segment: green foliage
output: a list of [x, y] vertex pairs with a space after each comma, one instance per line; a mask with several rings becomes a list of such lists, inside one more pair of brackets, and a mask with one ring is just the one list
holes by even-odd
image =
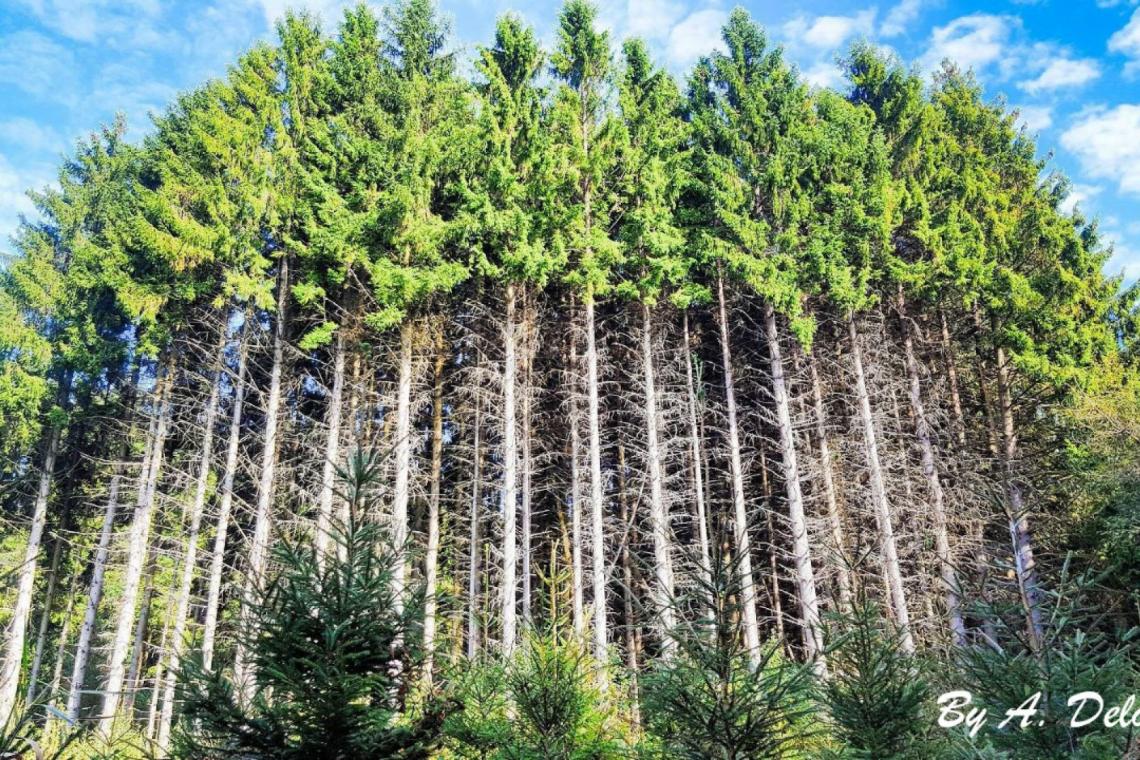
[[730, 760], [747, 757], [782, 758], [805, 757], [818, 750], [821, 738], [815, 721], [814, 680], [811, 666], [788, 659], [777, 641], [765, 642], [757, 653], [747, 651], [737, 628], [739, 589], [737, 566], [715, 557], [708, 580], [698, 580], [699, 602], [710, 613], [688, 628], [680, 628], [674, 637], [679, 649], [675, 657], [656, 661], [641, 681], [642, 704], [648, 731], [660, 746], [660, 752], [667, 758]]
[[[1070, 725], [1074, 707], [1067, 705], [1070, 696], [1091, 690], [1103, 697], [1105, 708], [1123, 704], [1126, 697], [1135, 693], [1140, 683], [1136, 666], [1137, 629], [1121, 630], [1119, 619], [1100, 611], [1090, 603], [1102, 591], [1091, 576], [1070, 577], [1066, 570], [1049, 594], [1044, 640], [1039, 650], [1032, 647], [1024, 630], [1024, 619], [1020, 612], [994, 608], [981, 610], [995, 621], [994, 645], [965, 648], [956, 652], [954, 688], [971, 691], [975, 705], [985, 706], [995, 716], [1022, 705], [1036, 693], [1041, 695], [1028, 726], [1022, 730], [1016, 717], [1005, 730], [997, 728], [1001, 720], [989, 720], [981, 734], [993, 747], [1014, 757], [1057, 758], [1099, 758], [1123, 756], [1130, 739], [1127, 730], [1106, 727], [1100, 720], [1076, 729]], [[1092, 713], [1091, 707], [1086, 707], [1086, 718]]]
[[68, 749], [79, 736], [73, 727], [68, 726], [50, 737], [41, 732], [41, 725], [44, 715], [52, 722], [63, 717], [50, 708], [40, 699], [28, 704], [18, 701], [11, 714], [0, 717], [0, 758], [20, 758], [33, 756], [40, 760], [57, 760], [68, 756]]
[[677, 222], [677, 206], [686, 177], [686, 128], [681, 116], [680, 94], [668, 72], [653, 68], [646, 45], [639, 40], [630, 40], [623, 45], [624, 68], [619, 87], [622, 124], [625, 131], [619, 162], [624, 169], [619, 193], [622, 215], [617, 237], [625, 249], [626, 280], [618, 286], [619, 294], [653, 305], [660, 297], [674, 295], [676, 303], [683, 307], [700, 298], [703, 288], [690, 281], [691, 260], [685, 249], [685, 237]]
[[40, 412], [50, 388], [46, 374], [51, 360], [51, 345], [45, 338], [22, 319], [19, 306], [12, 294], [6, 287], [0, 286], [0, 357], [4, 357], [0, 365], [0, 467], [7, 469], [12, 461], [30, 448], [39, 437], [41, 426]]
[[1140, 599], [1140, 379], [1131, 371], [1116, 363], [1107, 363], [1100, 367], [1090, 387], [1080, 393], [1066, 414], [1070, 430], [1065, 453], [1065, 466], [1069, 474], [1068, 511], [1063, 542], [1102, 573], [1102, 583], [1133, 597], [1128, 607], [1134, 607]]
[[626, 756], [622, 726], [609, 695], [598, 686], [598, 665], [580, 643], [554, 629], [545, 635], [531, 634], [505, 663], [493, 661], [472, 664], [453, 686], [453, 698], [462, 708], [446, 718], [444, 732], [462, 757], [499, 758], [506, 760], [601, 760]]
[[249, 704], [240, 702], [232, 681], [220, 672], [204, 672], [199, 664], [187, 663], [182, 679], [186, 684], [185, 704], [175, 756], [190, 758], [425, 758], [435, 740], [439, 717], [430, 710], [418, 720], [403, 714], [403, 692], [415, 678], [420, 659], [418, 635], [419, 604], [415, 595], [405, 598], [402, 610], [397, 612], [394, 567], [398, 554], [378, 524], [363, 519], [380, 471], [380, 462], [358, 455], [346, 476], [346, 496], [350, 505], [348, 524], [335, 529], [333, 548], [322, 558], [311, 545], [282, 544], [274, 554], [281, 571], [251, 600], [255, 623], [247, 638], [255, 668], [255, 691]]
[[814, 708], [811, 699], [813, 685], [810, 667], [786, 659], [776, 641], [764, 645], [757, 661], [738, 647], [718, 638], [717, 644], [685, 647], [676, 659], [658, 663], [642, 681], [644, 708], [648, 729], [662, 745], [664, 756], [672, 758], [733, 760], [744, 757], [788, 758], [802, 757], [817, 737], [811, 723]]
[[381, 63], [382, 81], [380, 102], [393, 121], [386, 151], [400, 159], [389, 165], [390, 177], [383, 193], [379, 222], [380, 242], [365, 265], [376, 306], [365, 319], [374, 329], [383, 330], [400, 323], [411, 308], [422, 306], [433, 298], [448, 293], [468, 277], [468, 269], [455, 250], [456, 227], [452, 219], [454, 211], [439, 193], [463, 163], [453, 148], [464, 145], [463, 126], [470, 121], [464, 85], [454, 75], [454, 60], [442, 50], [449, 31], [428, 0], [408, 0], [385, 8]]
[[473, 156], [479, 165], [470, 167], [463, 184], [464, 197], [459, 221], [466, 244], [473, 250], [477, 272], [508, 282], [529, 282], [541, 287], [565, 266], [563, 251], [547, 242], [549, 221], [543, 206], [551, 200], [552, 147], [545, 126], [544, 91], [535, 83], [545, 61], [534, 31], [517, 17], [509, 14], [497, 22], [494, 46], [481, 50], [476, 66], [484, 82], [478, 84], [480, 116], [475, 134]]
[[789, 319], [794, 333], [803, 343], [809, 343], [815, 326], [802, 307], [803, 288], [796, 253], [804, 222], [809, 218], [810, 196], [804, 191], [805, 153], [801, 147], [812, 125], [808, 93], [778, 49], [769, 48], [766, 36], [742, 8], [734, 9], [722, 33], [726, 50], [701, 61], [690, 78], [688, 106], [697, 144], [694, 190], [703, 213], [689, 218], [697, 227], [695, 243], [707, 265], [721, 267]]
[[555, 175], [559, 190], [558, 208], [551, 227], [556, 237], [556, 245], [569, 251], [569, 267], [566, 282], [587, 301], [607, 294], [613, 285], [614, 270], [621, 263], [622, 251], [610, 235], [613, 183], [610, 179], [621, 138], [620, 125], [605, 106], [611, 85], [612, 69], [609, 34], [596, 28], [597, 9], [585, 0], [569, 0], [559, 14], [558, 43], [551, 57], [551, 73], [562, 83], [556, 92], [551, 119], [552, 134], [558, 155]]
[[900, 633], [888, 620], [880, 607], [864, 601], [850, 613], [833, 615], [827, 630], [829, 676], [821, 687], [821, 697], [843, 749], [837, 754], [841, 757], [887, 759], [934, 757], [947, 748], [939, 744], [930, 709], [934, 697], [917, 661], [903, 650]]

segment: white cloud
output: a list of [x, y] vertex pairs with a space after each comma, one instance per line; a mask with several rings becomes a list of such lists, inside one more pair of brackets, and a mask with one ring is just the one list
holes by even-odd
[[0, 143], [6, 143], [30, 152], [57, 152], [63, 150], [66, 146], [66, 141], [51, 127], [24, 117], [16, 117], [0, 121]]
[[625, 32], [629, 36], [639, 37], [649, 40], [666, 40], [675, 24], [684, 16], [686, 5], [678, 0], [629, 0], [627, 8], [627, 19]]
[[1101, 75], [1099, 66], [1094, 59], [1081, 59], [1077, 60], [1061, 58], [1050, 62], [1036, 78], [1022, 82], [1019, 87], [1030, 93], [1066, 87], [1078, 86], [1096, 79]]
[[723, 42], [721, 38], [721, 30], [728, 17], [724, 10], [708, 9], [695, 12], [674, 26], [669, 35], [666, 51], [668, 60], [675, 66], [684, 66], [715, 49], [723, 49]]
[[924, 4], [924, 0], [901, 0], [888, 11], [880, 28], [880, 36], [885, 37], [890, 37], [902, 35], [908, 26], [918, 18]]
[[1096, 0], [1096, 5], [1100, 8], [1110, 8], [1125, 5], [1136, 5], [1140, 0]]
[[815, 87], [824, 88], [828, 87], [839, 88], [844, 84], [844, 74], [835, 63], [821, 61], [802, 71], [802, 78], [809, 84]]
[[1021, 106], [1017, 108], [1019, 117], [1018, 121], [1026, 127], [1029, 132], [1036, 133], [1046, 129], [1053, 124], [1052, 109], [1047, 106]]
[[75, 102], [77, 65], [71, 51], [36, 32], [25, 30], [0, 38], [0, 83], [10, 84], [25, 92], [44, 99], [67, 103]]
[[1126, 25], [1111, 36], [1108, 42], [1108, 50], [1130, 57], [1132, 60], [1127, 64], [1125, 69], [1126, 73], [1135, 72], [1140, 65], [1140, 9], [1134, 12]]
[[1084, 170], [1089, 176], [1117, 181], [1121, 192], [1140, 195], [1140, 104], [1124, 104], [1110, 108], [1101, 106], [1082, 112], [1072, 126], [1061, 135], [1061, 144], [1078, 158]]
[[869, 35], [873, 32], [876, 10], [869, 9], [852, 16], [820, 16], [813, 18], [799, 16], [786, 23], [783, 30], [786, 38], [794, 44], [801, 43], [812, 48], [833, 50], [839, 47], [849, 39], [857, 35]]
[[41, 24], [56, 34], [74, 41], [118, 48], [138, 49], [143, 47], [157, 48], [169, 43], [175, 38], [170, 31], [161, 31], [158, 22], [164, 8], [161, 0], [19, 0], [20, 4], [33, 14]]
[[339, 22], [343, 10], [350, 5], [350, 0], [254, 0], [255, 5], [261, 9], [267, 26], [271, 29], [275, 27], [276, 22], [284, 17], [287, 11], [308, 11], [319, 17], [326, 28], [333, 27]]
[[1060, 205], [1060, 210], [1066, 214], [1070, 214], [1079, 206], [1084, 210], [1084, 203], [1102, 192], [1102, 188], [1100, 186], [1075, 183], [1070, 187], [1070, 193]]
[[152, 79], [143, 75], [142, 61], [132, 61], [128, 59], [120, 63], [108, 64], [98, 71], [92, 83], [88, 100], [93, 110], [112, 108], [126, 117], [129, 137], [134, 138], [148, 131], [152, 126], [148, 115], [160, 113], [173, 101], [177, 94], [177, 88], [168, 83]]
[[956, 18], [944, 26], [935, 27], [931, 35], [930, 47], [920, 60], [920, 64], [924, 70], [934, 70], [947, 58], [963, 68], [979, 72], [1004, 57], [1013, 28], [1019, 23], [1016, 18], [980, 13]]

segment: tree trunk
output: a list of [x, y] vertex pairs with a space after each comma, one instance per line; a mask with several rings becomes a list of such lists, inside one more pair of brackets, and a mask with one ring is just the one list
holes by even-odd
[[143, 571], [149, 551], [149, 537], [172, 403], [170, 398], [175, 372], [172, 363], [168, 361], [156, 391], [157, 420], [148, 461], [144, 463], [129, 540], [123, 591], [119, 603], [118, 616], [108, 665], [98, 731], [110, 737], [124, 689], [125, 667], [134, 626]]
[[683, 338], [688, 406], [692, 485], [695, 497], [697, 530], [700, 555], [700, 571], [706, 591], [711, 591], [712, 587], [711, 553], [703, 471], [702, 435], [698, 421], [699, 408], [693, 373], [688, 310], [683, 313]]
[[37, 493], [33, 506], [32, 520], [22, 563], [19, 569], [16, 598], [9, 624], [9, 632], [3, 664], [0, 668], [0, 720], [6, 720], [15, 708], [21, 667], [23, 661], [26, 632], [30, 616], [36, 572], [47, 516], [48, 506], [62, 434], [61, 426], [53, 425], [48, 436], [39, 478]]
[[823, 650], [817, 592], [801, 489], [788, 394], [775, 314], [771, 305], [765, 305], [764, 314], [774, 401], [777, 413], [783, 475], [789, 514], [789, 525], [793, 534], [793, 556], [802, 630], [806, 657], [821, 668], [824, 661], [819, 656]]
[[531, 401], [533, 350], [529, 329], [532, 324], [528, 300], [524, 290], [523, 341], [525, 359], [523, 378], [521, 463], [521, 499], [522, 543], [521, 551], [522, 567], [522, 617], [524, 625], [529, 626], [532, 621], [532, 498], [531, 493], [532, 481], [531, 416]]
[[[157, 740], [159, 750], [164, 753], [168, 750], [177, 676], [184, 651], [191, 593], [197, 568], [197, 556], [200, 530], [211, 468], [214, 434], [219, 402], [224, 359], [225, 331], [223, 327], [216, 358], [216, 368], [211, 379], [211, 387], [207, 402], [200, 456], [194, 495], [189, 514], [189, 523], [186, 538], [186, 549], [176, 597], [172, 631], [168, 644], [169, 653], [165, 667], [166, 677], [161, 715], [158, 723]], [[156, 697], [158, 692], [156, 676]]]
[[[78, 579], [78, 571], [73, 569], [67, 593], [67, 603], [60, 632], [58, 636], [51, 680], [48, 693], [53, 696], [52, 702], [58, 704], [55, 697], [61, 694], [61, 686], [66, 652], [70, 638], [75, 604], [79, 596], [75, 593]], [[54, 713], [48, 724], [55, 717]]]
[[594, 656], [600, 662], [606, 661], [608, 608], [606, 595], [603, 486], [602, 479], [599, 398], [595, 314], [594, 300], [591, 295], [586, 302], [587, 376], [590, 474], [591, 492], [592, 560], [592, 576], [594, 611]]
[[407, 567], [407, 546], [409, 539], [408, 513], [410, 469], [411, 397], [413, 350], [413, 325], [406, 319], [400, 329], [400, 345], [397, 396], [397, 410], [395, 450], [395, 479], [393, 499], [392, 538], [397, 551], [394, 577], [395, 605], [397, 613], [402, 613], [404, 601]]
[[474, 659], [478, 654], [480, 642], [479, 614], [481, 541], [480, 530], [481, 474], [481, 449], [482, 399], [477, 395], [473, 435], [473, 459], [472, 488], [470, 510], [469, 563], [468, 596], [467, 655], [468, 659]]
[[864, 370], [859, 339], [853, 315], [848, 315], [848, 329], [852, 347], [852, 360], [856, 381], [856, 391], [863, 430], [865, 456], [867, 463], [873, 504], [879, 529], [885, 580], [890, 595], [892, 608], [901, 634], [901, 648], [908, 653], [914, 653], [914, 644], [893, 527], [893, 519], [887, 496], [878, 450], [877, 437]]
[[[636, 515], [630, 508], [627, 492], [625, 451], [624, 444], [618, 441], [618, 462], [617, 485], [620, 516], [625, 532], [625, 539], [622, 544], [621, 558], [623, 585], [623, 619], [625, 626], [626, 666], [630, 675], [631, 689], [630, 699], [635, 723], [638, 722], [638, 662], [639, 658], [636, 620], [635, 616], [633, 563], [631, 546], [634, 541]], [[675, 652], [676, 644], [675, 639], [670, 651]]]
[[[570, 486], [572, 573], [572, 614], [574, 631], [579, 642], [585, 644], [584, 575], [582, 548], [582, 525], [580, 491], [580, 451], [581, 447], [578, 414], [578, 361], [576, 332], [571, 324], [570, 353], [571, 381], [569, 385], [572, 389], [569, 397], [571, 482]], [[570, 312], [574, 312], [572, 303]]]
[[973, 304], [972, 314], [975, 330], [975, 361], [979, 395], [986, 422], [985, 429], [988, 447], [991, 458], [995, 462], [1001, 458], [1001, 454], [998, 444], [997, 420], [998, 413], [994, 407], [994, 402], [988, 387], [988, 378], [987, 357], [984, 351], [982, 340], [984, 331], [979, 305]]
[[953, 354], [953, 349], [948, 324], [944, 312], [939, 310], [943, 359], [945, 363], [951, 396], [952, 408], [955, 424], [955, 433], [958, 446], [964, 449], [966, 442], [965, 420], [962, 407], [957, 369]]
[[[76, 645], [68, 696], [65, 709], [68, 718], [73, 724], [79, 720], [79, 713], [90, 655], [91, 645], [98, 623], [98, 612], [103, 596], [105, 576], [111, 544], [114, 534], [114, 523], [119, 505], [120, 492], [130, 448], [137, 422], [137, 400], [129, 403], [131, 418], [127, 432], [121, 444], [119, 457], [113, 466], [107, 501], [92, 567], [92, 571], [83, 620]], [[154, 430], [157, 423], [157, 418], [148, 433], [147, 442], [141, 463], [144, 470], [149, 463]], [[136, 400], [139, 376], [137, 370], [131, 394]], [[146, 477], [145, 472], [140, 475], [140, 484]]]
[[334, 341], [333, 358], [333, 382], [328, 404], [326, 419], [327, 431], [322, 474], [316, 542], [319, 562], [323, 563], [328, 551], [332, 535], [334, 508], [334, 483], [340, 456], [340, 447], [341, 419], [345, 378], [345, 344], [342, 326], [337, 329]]
[[249, 314], [238, 335], [238, 366], [234, 381], [234, 396], [231, 414], [226, 456], [219, 491], [219, 508], [213, 543], [202, 643], [202, 665], [207, 672], [212, 669], [217, 627], [218, 623], [228, 530], [233, 504], [235, 474], [237, 470], [245, 391], [245, 378], [248, 350], [245, 335], [249, 318]]
[[777, 553], [777, 538], [771, 505], [772, 501], [772, 491], [768, 471], [765, 449], [762, 446], [759, 450], [762, 494], [764, 499], [766, 524], [768, 539], [768, 544], [770, 595], [773, 615], [775, 619], [777, 637], [784, 652], [791, 652], [791, 647], [786, 637], [780, 581], [779, 560]]
[[[280, 265], [269, 389], [267, 398], [264, 443], [258, 487], [254, 527], [250, 548], [245, 589], [247, 596], [255, 594], [262, 586], [267, 563], [273, 515], [272, 511], [276, 487], [275, 471], [278, 451], [278, 434], [281, 398], [281, 380], [283, 371], [289, 283], [288, 256], [282, 255]], [[239, 637], [235, 655], [234, 676], [238, 693], [243, 703], [249, 703], [254, 686], [248, 652]], [[249, 635], [252, 621], [248, 604], [243, 600], [240, 623]]]
[[513, 283], [507, 285], [506, 304], [506, 317], [503, 335], [504, 351], [503, 392], [503, 480], [501, 506], [503, 513], [503, 563], [502, 586], [502, 649], [505, 654], [511, 654], [517, 644], [517, 575], [517, 492], [516, 481], [517, 469], [516, 408], [515, 400], [516, 380], [515, 287]]
[[998, 344], [995, 349], [998, 389], [998, 398], [1001, 414], [1001, 433], [1002, 439], [1001, 454], [1003, 484], [1006, 490], [1009, 528], [1015, 568], [1022, 604], [1026, 615], [1028, 632], [1035, 650], [1041, 649], [1044, 633], [1041, 607], [1041, 595], [1034, 557], [1033, 542], [1021, 490], [1015, 476], [1014, 465], [1018, 457], [1016, 432], [1013, 416], [1012, 397], [1008, 367], [1008, 359], [1002, 346]]
[[900, 285], [898, 297], [899, 312], [903, 330], [904, 351], [908, 374], [910, 399], [915, 421], [915, 433], [921, 453], [922, 468], [930, 493], [930, 504], [934, 523], [935, 543], [946, 602], [953, 642], [959, 648], [965, 644], [965, 627], [960, 605], [960, 588], [950, 551], [948, 524], [940, 475], [936, 462], [931, 434], [922, 398], [919, 367], [914, 348], [910, 322], [906, 313], [904, 296]]
[[[54, 602], [64, 541], [61, 535], [57, 535], [54, 543], [49, 571], [48, 587], [45, 592], [32, 663], [29, 673], [26, 700], [26, 705], [30, 707], [38, 696], [36, 685], [39, 680], [39, 675], [42, 665], [48, 630], [50, 624], [52, 607]], [[63, 522], [63, 527], [66, 528], [66, 513]]]
[[158, 649], [160, 654], [155, 665], [148, 708], [145, 735], [148, 741], [155, 741], [157, 724], [160, 714], [160, 703], [165, 704], [162, 698], [163, 694], [164, 678], [168, 671], [165, 666], [165, 661], [161, 654], [168, 651], [171, 645], [170, 637], [172, 620], [170, 616], [171, 612], [170, 606], [168, 603], [163, 618], [163, 626]]
[[133, 718], [135, 695], [139, 687], [140, 677], [147, 644], [147, 634], [149, 630], [151, 610], [156, 592], [155, 577], [157, 569], [156, 564], [156, 554], [152, 551], [149, 556], [146, 574], [146, 584], [140, 611], [135, 624], [130, 654], [130, 665], [125, 677], [120, 705], [125, 706], [128, 718]]
[[664, 656], [667, 660], [675, 654], [677, 645], [674, 635], [676, 620], [674, 604], [674, 583], [671, 553], [670, 522], [664, 499], [663, 468], [661, 464], [658, 437], [659, 415], [657, 407], [653, 356], [652, 315], [648, 305], [643, 305], [642, 351], [647, 449], [650, 489], [650, 524], [654, 547], [654, 580], [653, 593]]
[[852, 582], [847, 553], [845, 532], [839, 508], [828, 436], [822, 390], [815, 354], [808, 352], [808, 360], [812, 383], [815, 431], [818, 442], [821, 472], [833, 547], [837, 557], [837, 582], [839, 593], [839, 609], [844, 612], [849, 612], [852, 608]]
[[734, 539], [738, 556], [737, 566], [740, 579], [740, 594], [743, 613], [745, 645], [753, 662], [759, 662], [760, 650], [759, 628], [756, 608], [757, 596], [753, 576], [748, 518], [743, 483], [743, 472], [729, 334], [724, 289], [723, 274], [718, 273], [717, 285], [718, 295], [718, 311], [725, 387], [734, 511]]
[[428, 685], [432, 682], [437, 624], [438, 561], [440, 544], [440, 508], [442, 465], [444, 369], [446, 357], [443, 328], [441, 322], [437, 336], [433, 381], [433, 421], [431, 443], [431, 473], [429, 499], [428, 532], [425, 559], [425, 587], [423, 644], [425, 657], [424, 676]]

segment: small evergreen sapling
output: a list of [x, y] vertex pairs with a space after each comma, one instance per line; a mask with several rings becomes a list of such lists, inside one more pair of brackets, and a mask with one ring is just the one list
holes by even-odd
[[935, 699], [915, 657], [904, 651], [901, 632], [886, 618], [882, 608], [864, 600], [849, 613], [832, 615], [827, 632], [830, 676], [821, 689], [822, 701], [829, 713], [836, 737], [843, 746], [838, 757], [887, 759], [940, 756], [930, 729], [936, 724], [927, 709]]
[[344, 474], [349, 522], [335, 526], [329, 553], [321, 559], [312, 542], [282, 544], [273, 557], [279, 569], [250, 602], [256, 620], [247, 644], [253, 660], [255, 681], [248, 704], [239, 699], [237, 685], [225, 675], [188, 663], [182, 680], [186, 685], [182, 727], [174, 756], [195, 759], [231, 757], [317, 760], [321, 758], [426, 758], [435, 741], [440, 716], [429, 707], [417, 721], [403, 715], [404, 696], [420, 662], [418, 619], [420, 600], [406, 588], [403, 608], [395, 605], [394, 564], [400, 554], [380, 525], [361, 519], [381, 471], [375, 457], [356, 454]]
[[658, 742], [664, 757], [682, 760], [739, 760], [743, 758], [790, 758], [810, 755], [820, 738], [813, 720], [815, 708], [813, 702], [814, 683], [811, 666], [788, 660], [777, 642], [766, 642], [757, 653], [750, 652], [739, 634], [736, 622], [740, 612], [739, 570], [717, 556], [707, 581], [699, 581], [700, 591], [708, 599], [709, 619], [676, 631], [677, 657], [661, 661], [642, 679], [643, 709], [648, 731]]

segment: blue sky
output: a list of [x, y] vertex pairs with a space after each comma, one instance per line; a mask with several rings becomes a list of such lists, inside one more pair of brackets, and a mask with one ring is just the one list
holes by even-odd
[[[857, 37], [894, 49], [905, 62], [931, 72], [945, 56], [975, 70], [990, 95], [1004, 94], [1038, 138], [1040, 153], [1074, 180], [1073, 199], [1086, 215], [1096, 216], [1117, 250], [1108, 271], [1140, 275], [1140, 0], [882, 0], [804, 0], [797, 2], [742, 2], [813, 84], [827, 85], [841, 82], [834, 60]], [[148, 112], [160, 110], [179, 91], [221, 74], [239, 52], [271, 33], [273, 20], [290, 7], [307, 7], [334, 25], [344, 4], [338, 0], [221, 0], [189, 2], [154, 0], [0, 0], [0, 251], [7, 251], [20, 214], [33, 211], [23, 192], [51, 181], [61, 157], [77, 139], [123, 111], [135, 137], [149, 128]], [[680, 75], [695, 58], [719, 43], [719, 29], [734, 3], [714, 0], [611, 0], [601, 11], [602, 22], [619, 37], [634, 35], [646, 38], [666, 66]], [[491, 37], [495, 16], [510, 9], [522, 13], [549, 42], [559, 3], [552, 0], [441, 0], [441, 8], [453, 21], [456, 44], [468, 51]]]

